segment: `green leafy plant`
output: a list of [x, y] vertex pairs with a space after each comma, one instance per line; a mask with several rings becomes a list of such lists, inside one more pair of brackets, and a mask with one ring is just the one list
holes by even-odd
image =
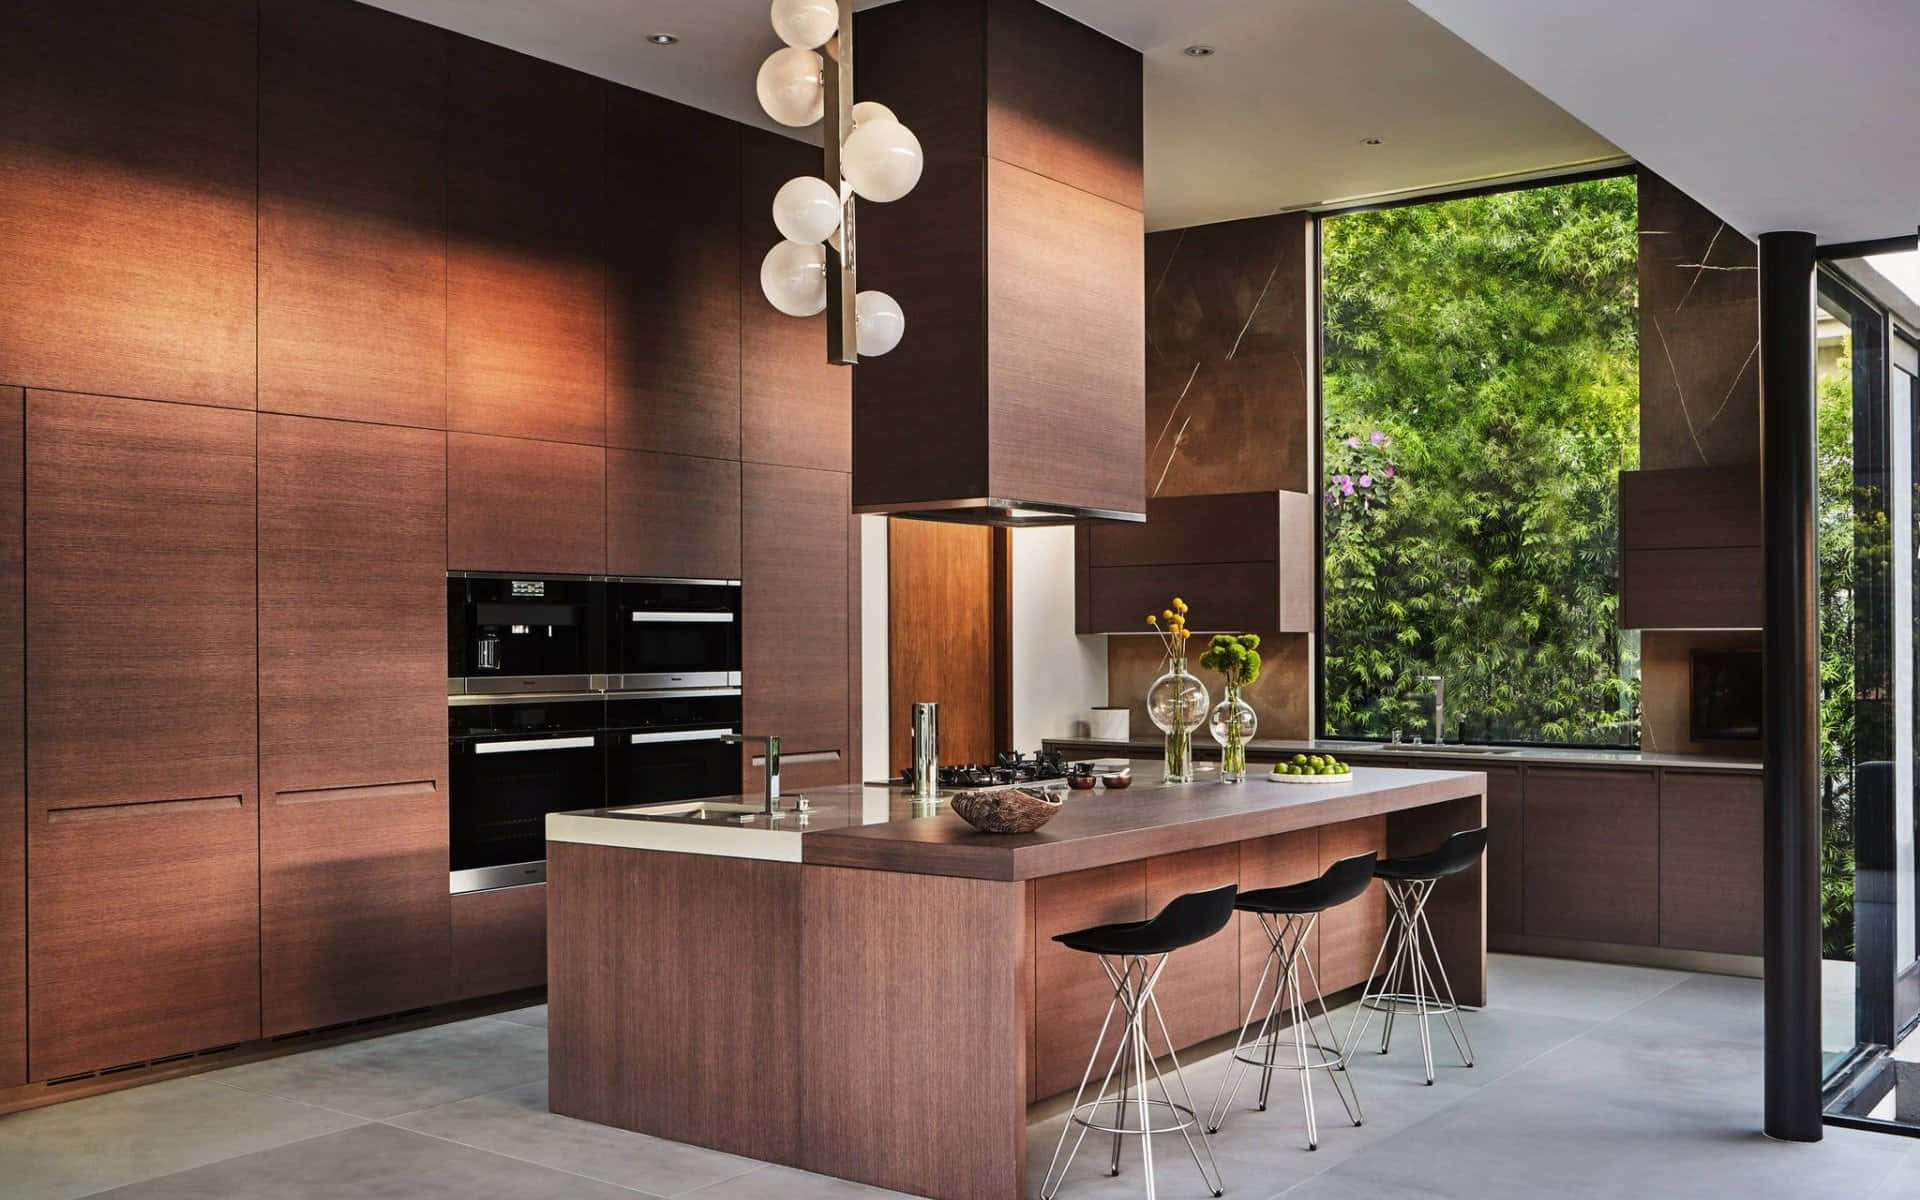
[[1262, 663], [1258, 650], [1260, 639], [1256, 634], [1231, 635], [1221, 634], [1212, 636], [1208, 647], [1199, 660], [1201, 667], [1220, 672], [1229, 688], [1241, 688], [1250, 685], [1258, 679]]

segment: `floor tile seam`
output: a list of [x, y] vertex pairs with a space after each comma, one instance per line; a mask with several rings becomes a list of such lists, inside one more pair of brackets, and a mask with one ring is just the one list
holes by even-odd
[[202, 1075], [199, 1080], [251, 1097], [264, 1097], [345, 1118], [359, 1124], [376, 1123], [378, 1119], [360, 1114], [257, 1087], [252, 1087]]
[[497, 1097], [536, 1084], [546, 1084], [550, 1076], [544, 1072], [538, 1076], [522, 1079], [496, 1088], [457, 1097], [420, 1107], [369, 1119], [376, 1122], [390, 1124], [405, 1118], [432, 1112], [469, 1101]]
[[257, 1147], [232, 1154], [219, 1156], [178, 1168], [119, 1182], [108, 1187], [76, 1196], [73, 1200], [88, 1200], [128, 1187], [151, 1183], [245, 1158], [257, 1154], [274, 1152], [321, 1138], [332, 1136], [374, 1123], [363, 1118], [355, 1118], [360, 1123], [343, 1129], [329, 1130], [291, 1139], [273, 1145]]
[[500, 1158], [517, 1163], [618, 1189], [630, 1193], [641, 1200], [672, 1200], [672, 1198], [547, 1163], [539, 1162], [506, 1152], [417, 1129], [392, 1124], [387, 1119], [368, 1123], [382, 1125], [401, 1133], [410, 1134], [463, 1149]]

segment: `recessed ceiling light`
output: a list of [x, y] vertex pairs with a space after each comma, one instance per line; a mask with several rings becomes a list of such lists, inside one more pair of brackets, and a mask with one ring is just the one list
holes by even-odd
[[1183, 54], [1190, 57], [1205, 57], [1213, 55], [1216, 51], [1214, 47], [1206, 44], [1193, 44], [1184, 48]]
[[646, 35], [646, 41], [657, 46], [670, 46], [678, 43], [680, 37], [669, 33], [659, 32]]
[[1362, 144], [1369, 146], [1378, 146], [1382, 144], [1384, 139], [1376, 136], [1370, 136], [1362, 139]]

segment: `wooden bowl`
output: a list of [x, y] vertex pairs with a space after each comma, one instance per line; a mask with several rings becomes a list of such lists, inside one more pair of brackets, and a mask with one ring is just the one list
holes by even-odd
[[1130, 787], [1132, 780], [1130, 772], [1118, 773], [1097, 776], [1104, 788], [1112, 790], [1120, 790]]
[[999, 787], [988, 789], [962, 791], [951, 798], [950, 805], [955, 813], [975, 828], [985, 833], [1016, 834], [1034, 832], [1060, 811], [1062, 804], [1059, 798], [1041, 790], [1016, 787]]

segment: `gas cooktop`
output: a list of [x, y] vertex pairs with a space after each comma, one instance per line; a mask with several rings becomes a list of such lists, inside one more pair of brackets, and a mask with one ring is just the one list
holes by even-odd
[[[1041, 751], [1028, 754], [1017, 752], [998, 754], [996, 763], [943, 765], [938, 768], [937, 784], [942, 789], [985, 787], [1010, 784], [1064, 779], [1068, 772], [1063, 756], [1057, 751]], [[898, 782], [910, 788], [915, 783], [913, 768], [902, 769]]]

